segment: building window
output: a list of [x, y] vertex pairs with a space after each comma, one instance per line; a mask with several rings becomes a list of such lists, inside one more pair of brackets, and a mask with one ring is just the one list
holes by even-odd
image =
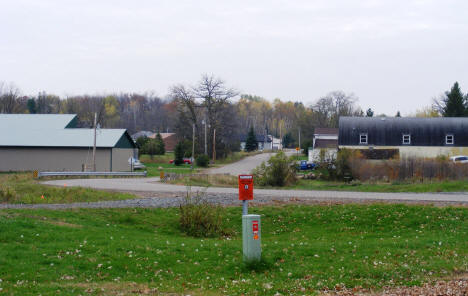
[[452, 134], [448, 134], [447, 136], [446, 134], [446, 144], [449, 145], [453, 145], [454, 143], [454, 136]]
[[360, 144], [368, 144], [368, 134], [366, 133], [361, 133], [360, 136]]
[[411, 144], [411, 135], [409, 134], [403, 134], [402, 138], [402, 142], [404, 145], [408, 145]]

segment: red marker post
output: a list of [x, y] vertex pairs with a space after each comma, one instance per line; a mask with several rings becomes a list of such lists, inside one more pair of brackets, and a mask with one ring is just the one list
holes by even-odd
[[243, 200], [243, 212], [242, 210], [243, 215], [247, 215], [248, 213], [248, 200], [253, 200], [253, 176], [251, 175], [240, 175], [238, 176], [239, 196], [239, 200]]

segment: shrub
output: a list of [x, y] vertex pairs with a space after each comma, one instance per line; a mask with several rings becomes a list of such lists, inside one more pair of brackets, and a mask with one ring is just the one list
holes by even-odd
[[15, 200], [17, 196], [17, 194], [15, 190], [9, 186], [5, 185], [0, 185], [0, 200], [4, 202], [10, 202]]
[[197, 155], [196, 161], [196, 165], [200, 167], [208, 167], [209, 163], [209, 157], [207, 155], [203, 154], [198, 156]]
[[197, 192], [193, 197], [190, 190], [189, 190], [184, 200], [179, 206], [180, 214], [180, 226], [183, 232], [191, 236], [198, 237], [214, 237], [218, 236], [229, 235], [230, 231], [226, 228], [222, 218], [225, 210], [219, 205], [210, 204], [205, 200], [203, 198], [203, 193]]
[[284, 186], [292, 184], [296, 182], [296, 174], [295, 162], [293, 158], [288, 158], [283, 152], [279, 152], [268, 160], [268, 166], [264, 162], [258, 167], [254, 170], [255, 182], [260, 185], [279, 186]]

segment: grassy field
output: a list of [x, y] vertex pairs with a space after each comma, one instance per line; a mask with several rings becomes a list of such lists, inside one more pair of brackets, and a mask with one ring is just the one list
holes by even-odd
[[32, 177], [32, 173], [12, 173], [10, 174], [0, 174], [0, 203], [23, 203], [28, 204], [51, 203], [91, 202], [95, 201], [112, 200], [121, 200], [135, 198], [134, 195], [123, 193], [109, 192], [77, 187], [56, 187], [41, 185]]
[[87, 292], [92, 295], [111, 295], [153, 292], [164, 293], [174, 292], [195, 295], [237, 295], [310, 294], [327, 287], [332, 288], [337, 285], [349, 287], [377, 288], [387, 285], [417, 285], [434, 279], [468, 271], [468, 209], [394, 205], [344, 205], [340, 206], [297, 206], [252, 208], [250, 212], [262, 214], [262, 228], [263, 262], [256, 270], [242, 264], [240, 226], [241, 208], [227, 208], [225, 215], [227, 226], [235, 229], [232, 237], [199, 239], [185, 236], [178, 228], [178, 209], [91, 209], [58, 211], [42, 210], [0, 210], [0, 291], [17, 295], [57, 294], [74, 295]]
[[287, 189], [316, 190], [329, 190], [348, 191], [371, 192], [415, 192], [419, 193], [428, 192], [461, 192], [468, 191], [468, 182], [464, 181], [449, 181], [431, 182], [417, 183], [419, 182], [411, 183], [397, 183], [399, 182], [391, 183], [352, 183], [336, 182], [313, 180], [301, 180], [295, 185]]

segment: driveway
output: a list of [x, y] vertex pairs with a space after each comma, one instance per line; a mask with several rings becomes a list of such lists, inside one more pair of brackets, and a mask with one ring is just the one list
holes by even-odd
[[209, 169], [205, 172], [209, 174], [228, 174], [236, 176], [242, 174], [250, 174], [258, 166], [263, 162], [268, 161], [270, 157], [274, 155], [274, 153], [263, 153], [247, 157], [237, 162], [220, 167], [216, 168]]

